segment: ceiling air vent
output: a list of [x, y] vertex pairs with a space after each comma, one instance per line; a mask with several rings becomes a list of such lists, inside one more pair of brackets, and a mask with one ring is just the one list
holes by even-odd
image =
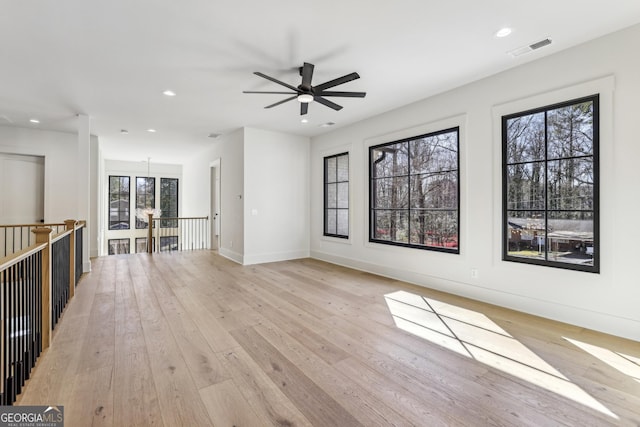
[[507, 53], [513, 57], [517, 57], [522, 55], [549, 45], [553, 42], [550, 38], [547, 38], [534, 43], [529, 45], [520, 47], [512, 50]]

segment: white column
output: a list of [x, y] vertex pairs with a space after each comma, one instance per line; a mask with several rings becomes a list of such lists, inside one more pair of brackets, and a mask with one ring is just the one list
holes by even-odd
[[87, 220], [87, 225], [83, 231], [83, 272], [89, 272], [91, 267], [89, 253], [90, 248], [89, 241], [91, 223], [90, 222], [90, 214], [91, 210], [90, 201], [91, 164], [90, 147], [90, 116], [81, 114], [78, 114], [77, 118], [78, 126], [78, 137], [77, 154], [78, 152], [76, 181], [77, 199], [76, 219], [81, 220]]

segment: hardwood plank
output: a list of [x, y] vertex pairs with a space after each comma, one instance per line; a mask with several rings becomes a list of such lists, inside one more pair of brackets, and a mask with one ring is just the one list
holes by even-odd
[[235, 330], [231, 332], [234, 337], [280, 389], [314, 425], [351, 426], [361, 426], [362, 424], [339, 403], [318, 386], [296, 366], [287, 359], [275, 348], [256, 332], [254, 328], [248, 328], [241, 330]]
[[240, 391], [257, 415], [268, 424], [281, 427], [288, 427], [295, 426], [300, 427], [311, 426], [310, 422], [285, 395], [271, 379], [242, 348], [238, 348], [219, 354], [228, 371], [232, 372], [233, 378]]
[[253, 411], [232, 380], [228, 380], [221, 383], [209, 386], [200, 390], [201, 397], [209, 413], [209, 415], [214, 425], [227, 426], [258, 426], [264, 423]]

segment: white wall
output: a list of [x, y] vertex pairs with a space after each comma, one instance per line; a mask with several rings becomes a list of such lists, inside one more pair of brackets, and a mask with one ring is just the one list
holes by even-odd
[[[84, 150], [90, 157], [90, 164], [84, 168], [78, 168], [78, 159], [80, 148], [77, 134], [16, 127], [0, 126], [0, 152], [15, 154], [25, 154], [45, 157], [44, 212], [44, 219], [46, 223], [60, 223], [67, 219], [75, 219], [86, 220], [89, 233], [85, 233], [85, 246], [89, 245], [85, 252], [84, 267], [85, 272], [90, 271], [89, 253], [97, 253], [97, 239], [98, 231], [94, 213], [95, 205], [91, 204], [90, 194], [80, 195], [77, 191], [79, 180], [94, 180], [97, 176], [98, 164], [93, 162], [98, 160], [99, 141], [96, 136], [91, 136], [89, 150]], [[80, 206], [90, 206], [89, 215], [85, 219], [78, 214]], [[86, 173], [81, 176], [81, 169]]]
[[[471, 84], [313, 139], [311, 153], [311, 256], [474, 298], [640, 341], [640, 288], [634, 266], [639, 254], [640, 229], [635, 226], [640, 206], [637, 187], [637, 161], [640, 155], [637, 132], [639, 110], [637, 97], [640, 91], [640, 57], [634, 51], [640, 43], [640, 25], [625, 30]], [[601, 201], [601, 274], [595, 274], [501, 261], [501, 149], [499, 119], [501, 114], [593, 94], [593, 90], [601, 92]], [[461, 125], [461, 255], [454, 255], [368, 243], [368, 188], [367, 147], [376, 142], [392, 141], [396, 137], [451, 123]], [[350, 194], [351, 238], [347, 241], [322, 237], [322, 157], [345, 151], [350, 151]], [[470, 269], [477, 269], [480, 277], [471, 279]]]
[[184, 188], [183, 201], [185, 208], [184, 214], [191, 216], [210, 215], [211, 188], [210, 171], [212, 163], [220, 159], [221, 184], [219, 225], [220, 229], [220, 244], [219, 253], [224, 256], [242, 264], [244, 255], [244, 130], [240, 129], [232, 133], [220, 137], [212, 141], [212, 147], [194, 157], [191, 161], [184, 164], [183, 173]]
[[245, 205], [244, 264], [250, 264], [300, 258], [309, 256], [309, 138], [245, 127], [245, 154], [244, 161]]
[[67, 219], [75, 218], [77, 209], [76, 186], [77, 135], [59, 132], [45, 131], [34, 129], [0, 126], [0, 152], [15, 154], [25, 154], [45, 157], [45, 185], [44, 218], [46, 223], [62, 222]]

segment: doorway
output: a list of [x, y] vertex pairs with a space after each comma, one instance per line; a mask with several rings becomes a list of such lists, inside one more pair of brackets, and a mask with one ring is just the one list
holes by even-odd
[[212, 250], [218, 250], [220, 245], [220, 229], [221, 217], [220, 200], [221, 176], [220, 169], [221, 167], [219, 158], [210, 164], [210, 186], [211, 190], [210, 199], [210, 213], [211, 223], [210, 230], [211, 234], [210, 239], [211, 244], [210, 246]]
[[44, 168], [45, 160], [43, 156], [24, 155], [0, 153], [0, 224], [35, 224], [44, 222]]

